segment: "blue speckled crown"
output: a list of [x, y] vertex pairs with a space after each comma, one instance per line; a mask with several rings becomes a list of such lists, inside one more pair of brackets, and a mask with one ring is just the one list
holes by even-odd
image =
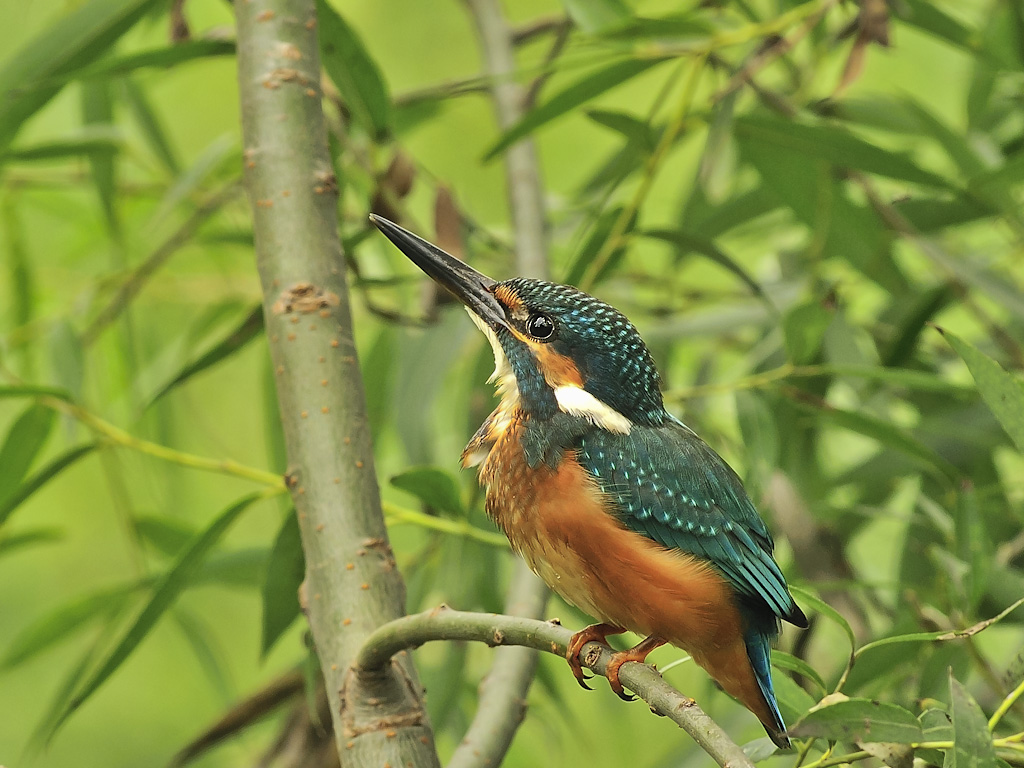
[[662, 423], [666, 417], [660, 390], [660, 377], [652, 357], [635, 327], [623, 314], [611, 306], [571, 286], [524, 278], [515, 278], [500, 284], [509, 288], [527, 308], [548, 314], [557, 324], [556, 337], [551, 343], [557, 352], [572, 358], [582, 374], [587, 391], [634, 422], [654, 426]]

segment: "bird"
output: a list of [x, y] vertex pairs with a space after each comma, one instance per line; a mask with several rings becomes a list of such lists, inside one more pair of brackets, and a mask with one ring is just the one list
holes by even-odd
[[610, 305], [571, 286], [522, 277], [496, 281], [394, 222], [372, 214], [371, 221], [419, 268], [458, 299], [493, 347], [498, 404], [469, 442], [462, 456], [463, 468], [478, 467], [480, 483], [486, 487], [485, 509], [516, 551], [553, 591], [597, 621], [572, 636], [565, 656], [579, 684], [588, 688], [579, 655], [586, 643], [629, 631], [645, 637], [636, 647], [613, 653], [605, 673], [611, 688], [629, 701], [619, 678], [620, 666], [630, 661], [644, 662], [649, 653], [667, 642], [684, 650], [726, 691], [758, 717], [772, 741], [782, 749], [790, 746], [771, 680], [770, 652], [783, 620], [803, 629], [808, 624], [773, 556], [774, 540], [735, 472], [709, 445], [664, 407], [659, 372], [635, 325]]

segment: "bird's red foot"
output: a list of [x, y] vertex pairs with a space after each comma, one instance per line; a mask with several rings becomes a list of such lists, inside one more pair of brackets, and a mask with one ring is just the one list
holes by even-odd
[[619, 673], [621, 666], [625, 663], [633, 661], [643, 663], [651, 652], [665, 643], [667, 641], [652, 635], [628, 650], [614, 653], [608, 663], [605, 674], [613, 691], [622, 699], [626, 701], [632, 701], [636, 698], [629, 694], [625, 694], [623, 687], [619, 679]]
[[587, 677], [583, 670], [579, 656], [582, 649], [589, 642], [605, 643], [607, 636], [625, 632], [623, 628], [604, 623], [599, 623], [591, 625], [576, 633], [571, 637], [566, 654], [566, 658], [577, 682], [585, 689], [591, 690], [585, 681]]

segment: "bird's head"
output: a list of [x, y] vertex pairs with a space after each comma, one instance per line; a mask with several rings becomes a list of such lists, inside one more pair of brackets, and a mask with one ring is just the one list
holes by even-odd
[[608, 431], [627, 433], [633, 424], [657, 426], [667, 417], [659, 387], [659, 375], [649, 351], [634, 326], [615, 308], [573, 287], [527, 278], [516, 278], [497, 283], [424, 239], [385, 219], [371, 215], [372, 222], [424, 272], [463, 302], [474, 322], [488, 338], [495, 354], [495, 376], [504, 397], [518, 400], [520, 407], [534, 418], [545, 419], [562, 412], [584, 417]]

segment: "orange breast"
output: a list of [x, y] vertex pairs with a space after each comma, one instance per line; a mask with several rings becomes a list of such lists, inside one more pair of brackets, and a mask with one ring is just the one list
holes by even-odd
[[531, 568], [559, 595], [600, 621], [620, 626], [643, 635], [655, 635], [701, 656], [719, 649], [733, 648], [743, 629], [731, 588], [720, 574], [706, 563], [684, 553], [668, 549], [624, 527], [607, 509], [609, 502], [590, 475], [581, 468], [572, 452], [566, 454], [555, 470], [543, 464], [533, 469], [527, 464], [518, 440], [523, 416], [517, 413], [484, 460], [479, 479], [487, 488], [487, 510]]

